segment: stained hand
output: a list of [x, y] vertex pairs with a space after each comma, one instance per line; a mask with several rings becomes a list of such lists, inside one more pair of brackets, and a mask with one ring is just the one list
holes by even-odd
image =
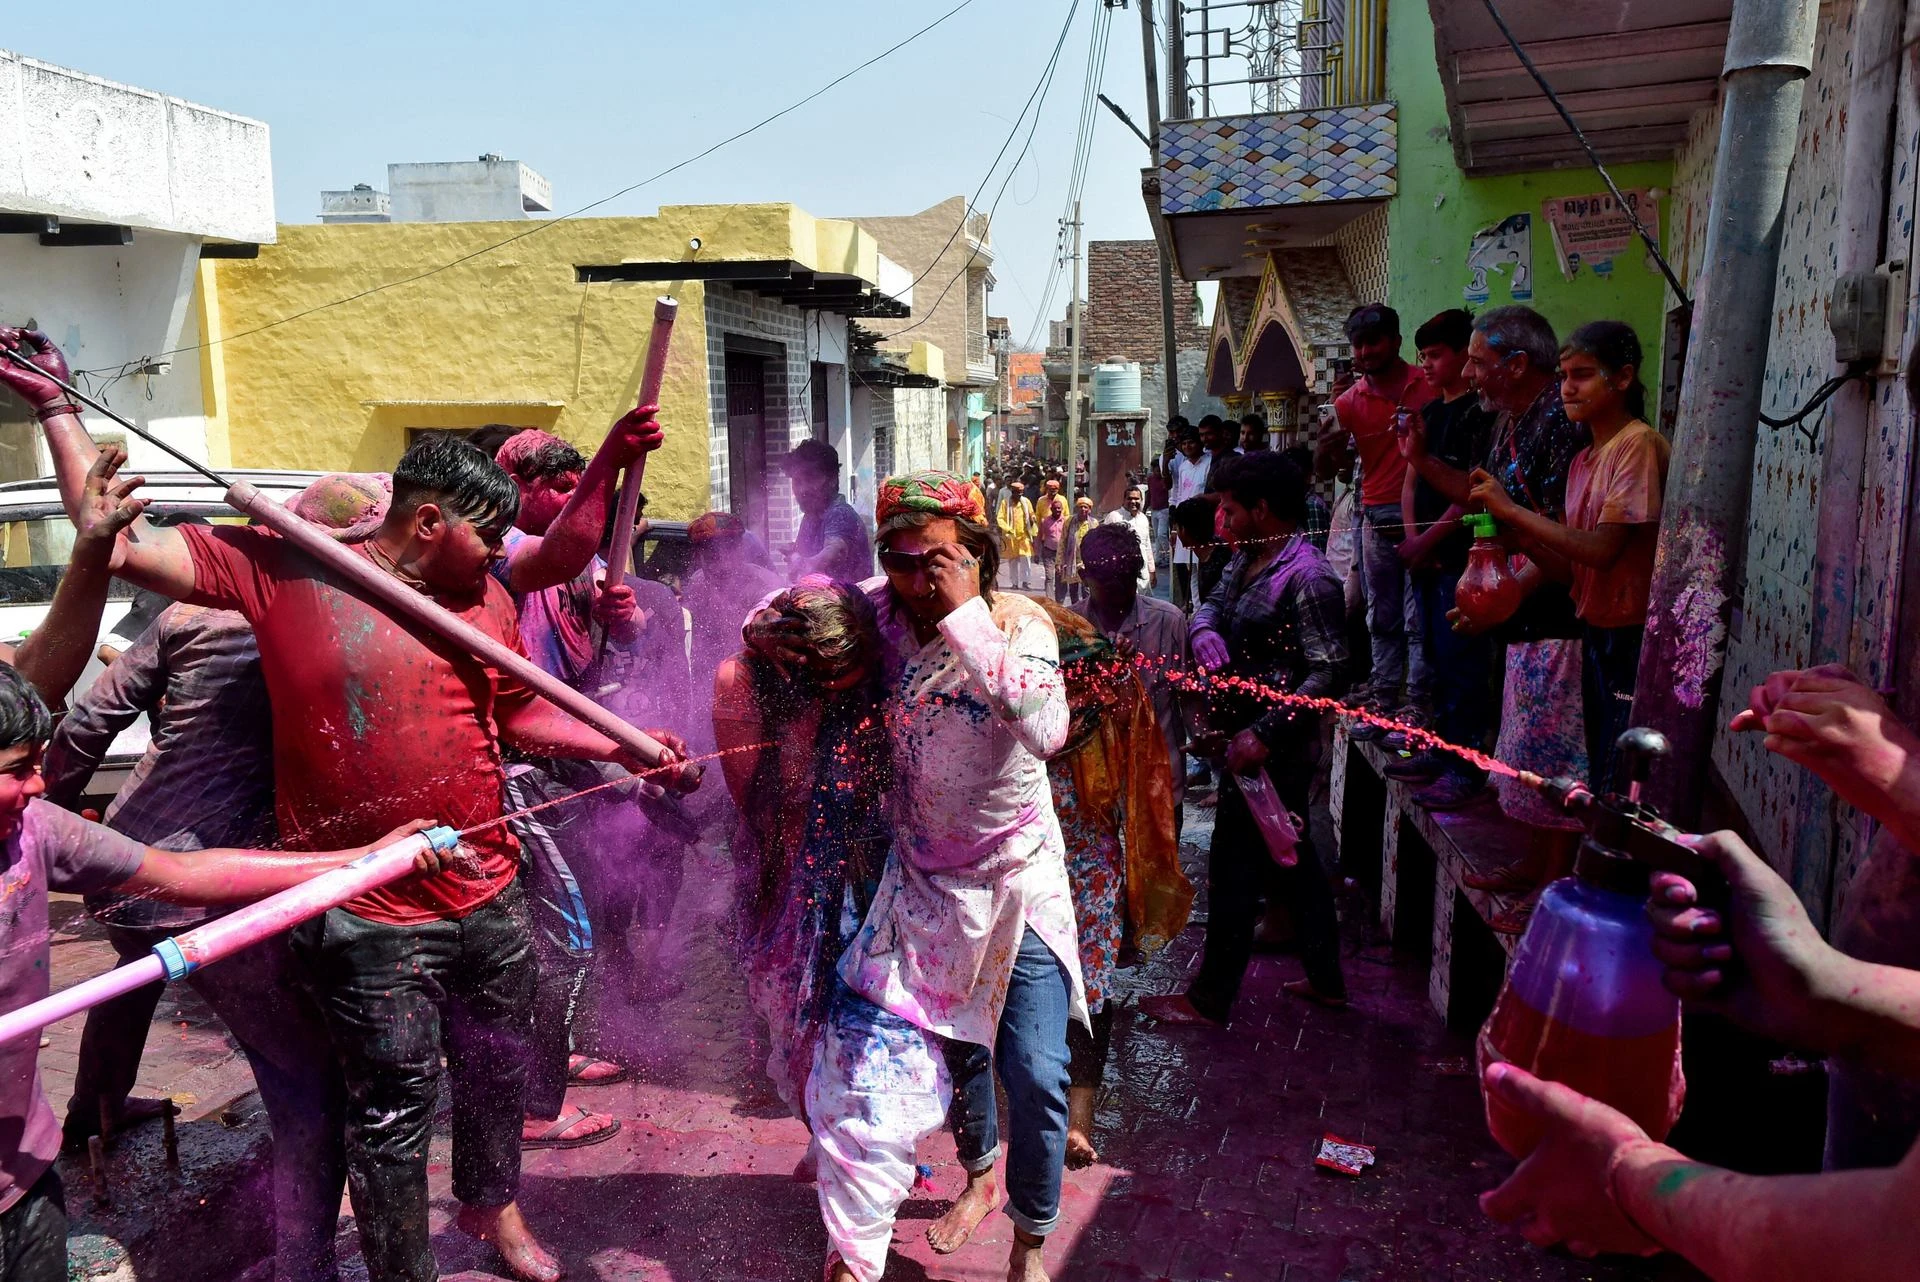
[[648, 778], [669, 792], [685, 796], [697, 790], [704, 776], [704, 765], [686, 760], [692, 753], [684, 739], [672, 731], [661, 729], [650, 729], [645, 732], [666, 749], [666, 755], [656, 762], [640, 767], [650, 772]]
[[71, 384], [72, 376], [64, 356], [45, 334], [39, 331], [0, 326], [0, 348], [17, 349], [27, 356], [31, 368], [24, 367], [11, 357], [0, 355], [0, 384], [9, 388], [36, 409], [67, 400], [67, 395], [53, 379]]
[[946, 543], [935, 546], [926, 554], [925, 573], [931, 584], [931, 594], [937, 608], [944, 615], [980, 596], [979, 563], [974, 554], [957, 543]]
[[1492, 475], [1483, 469], [1476, 468], [1470, 475], [1469, 501], [1497, 518], [1505, 518], [1515, 510], [1515, 506], [1507, 491]]
[[1652, 1142], [1641, 1128], [1618, 1111], [1557, 1083], [1543, 1081], [1510, 1064], [1498, 1063], [1488, 1066], [1483, 1079], [1486, 1091], [1508, 1110], [1525, 1116], [1543, 1138], [1503, 1184], [1480, 1197], [1481, 1209], [1494, 1220], [1511, 1225], [1530, 1243], [1543, 1248], [1563, 1244], [1583, 1259], [1602, 1253], [1652, 1255], [1662, 1246], [1636, 1228], [1617, 1205], [1610, 1186], [1614, 1163], [1626, 1156], [1665, 1156], [1673, 1152]]
[[1268, 746], [1249, 729], [1236, 734], [1227, 746], [1226, 764], [1229, 770], [1238, 775], [1249, 775], [1265, 765], [1270, 755]]
[[116, 444], [101, 448], [84, 481], [74, 522], [76, 530], [74, 555], [103, 551], [110, 556], [116, 537], [145, 510], [146, 500], [131, 495], [145, 480], [140, 476], [117, 478], [118, 469], [126, 459], [126, 451]]
[[1231, 660], [1230, 653], [1223, 639], [1215, 632], [1209, 629], [1203, 629], [1192, 634], [1191, 643], [1194, 656], [1205, 670], [1211, 672], [1226, 668]]
[[1446, 617], [1454, 632], [1467, 636], [1479, 635], [1504, 622], [1506, 618], [1486, 618], [1469, 616], [1457, 607], [1448, 611]]
[[644, 405], [628, 412], [612, 426], [606, 446], [614, 462], [623, 467], [628, 466], [664, 444], [664, 431], [656, 419], [658, 405]]
[[1848, 803], [1877, 816], [1886, 810], [1889, 797], [1901, 790], [1903, 776], [1920, 764], [1920, 738], [1898, 719], [1882, 698], [1851, 671], [1836, 664], [1812, 669], [1777, 673], [1752, 692], [1750, 706], [1734, 717], [1730, 727], [1736, 731], [1765, 731], [1765, 748], [1815, 773]]
[[[350, 854], [356, 859], [374, 851], [391, 845], [435, 826], [435, 820], [417, 819], [402, 824], [375, 841]], [[413, 869], [417, 874], [432, 875], [451, 867], [455, 852], [439, 850], [423, 842], [423, 848], [414, 858]]]
[[746, 625], [744, 636], [749, 650], [770, 662], [786, 676], [805, 668], [810, 656], [810, 649], [807, 642], [808, 630], [804, 621], [770, 607], [757, 612]]
[[1655, 874], [1647, 908], [1654, 928], [1653, 953], [1667, 968], [1664, 979], [1667, 988], [1693, 1006], [1723, 1014], [1751, 1031], [1800, 1048], [1829, 1049], [1833, 1038], [1826, 1032], [1823, 994], [1832, 991], [1837, 973], [1846, 967], [1846, 959], [1822, 940], [1797, 895], [1769, 866], [1731, 833], [1720, 832], [1690, 839], [1689, 844], [1712, 860], [1728, 881], [1729, 899], [1725, 914], [1700, 907], [1698, 891], [1690, 881], [1670, 873]]
[[608, 586], [602, 581], [591, 611], [595, 620], [607, 630], [609, 636], [622, 643], [630, 643], [638, 637], [643, 619], [632, 587], [624, 583]]

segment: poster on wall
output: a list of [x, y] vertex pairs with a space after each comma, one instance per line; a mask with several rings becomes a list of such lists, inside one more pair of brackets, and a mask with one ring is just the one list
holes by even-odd
[[1488, 303], [1491, 295], [1490, 277], [1496, 273], [1506, 275], [1512, 302], [1529, 302], [1533, 296], [1532, 281], [1531, 214], [1519, 212], [1480, 230], [1471, 238], [1467, 260], [1470, 279], [1464, 291], [1465, 301], [1472, 307]]
[[1658, 193], [1649, 188], [1623, 190], [1626, 209], [1609, 193], [1549, 198], [1541, 207], [1551, 230], [1557, 258], [1564, 276], [1572, 281], [1584, 267], [1600, 278], [1610, 277], [1616, 257], [1629, 250], [1638, 238], [1628, 211], [1637, 216], [1657, 240], [1659, 225]]

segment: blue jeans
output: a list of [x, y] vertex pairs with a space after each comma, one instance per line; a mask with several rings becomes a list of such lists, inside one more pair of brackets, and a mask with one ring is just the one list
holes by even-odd
[[954, 1095], [948, 1119], [961, 1163], [971, 1176], [989, 1170], [999, 1154], [1000, 1142], [993, 1078], [996, 1065], [1008, 1097], [1011, 1133], [1007, 1162], [1008, 1216], [1019, 1229], [1036, 1236], [1047, 1236], [1057, 1224], [1068, 1120], [1069, 1053], [1066, 1032], [1071, 1010], [1071, 989], [1066, 970], [1037, 933], [1025, 932], [1015, 962], [994, 1050], [973, 1043], [951, 1040], [945, 1043]]
[[1428, 699], [1431, 676], [1422, 641], [1417, 603], [1411, 578], [1398, 554], [1405, 533], [1399, 504], [1374, 504], [1363, 508], [1361, 548], [1362, 570], [1367, 599], [1367, 620], [1372, 652], [1371, 688], [1376, 696], [1389, 699], [1404, 691], [1405, 702], [1424, 705]]
[[[1420, 631], [1430, 672], [1435, 731], [1448, 742], [1484, 751], [1495, 714], [1490, 684], [1493, 656], [1492, 642], [1484, 635], [1470, 636], [1454, 630], [1446, 615], [1454, 606], [1458, 576], [1442, 571], [1419, 571], [1413, 577]], [[1479, 775], [1477, 771], [1462, 759], [1447, 753], [1446, 769], [1457, 773]]]

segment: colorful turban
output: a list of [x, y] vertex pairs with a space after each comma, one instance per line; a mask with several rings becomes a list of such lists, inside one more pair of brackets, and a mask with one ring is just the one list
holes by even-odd
[[967, 480], [949, 472], [939, 471], [923, 471], [888, 478], [880, 488], [876, 505], [876, 524], [883, 524], [895, 516], [911, 512], [925, 513], [932, 516], [983, 522], [985, 513], [977, 493]]
[[364, 541], [375, 533], [385, 516], [391, 501], [392, 483], [389, 474], [328, 473], [286, 502], [288, 509], [312, 524], [322, 527], [336, 540], [345, 543]]
[[708, 512], [695, 519], [688, 527], [688, 539], [696, 545], [727, 537], [740, 538], [746, 534], [746, 526], [740, 517], [731, 513], [719, 512]]

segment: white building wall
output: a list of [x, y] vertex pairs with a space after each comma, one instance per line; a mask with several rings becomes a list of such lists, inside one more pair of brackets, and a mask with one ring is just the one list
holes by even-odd
[[925, 470], [940, 470], [947, 468], [947, 393], [945, 388], [898, 388], [894, 390], [893, 449], [890, 472], [896, 474]]
[[533, 212], [551, 209], [551, 187], [547, 180], [517, 160], [485, 159], [473, 161], [394, 164], [388, 165], [388, 192], [393, 222], [430, 222], [524, 220]]

